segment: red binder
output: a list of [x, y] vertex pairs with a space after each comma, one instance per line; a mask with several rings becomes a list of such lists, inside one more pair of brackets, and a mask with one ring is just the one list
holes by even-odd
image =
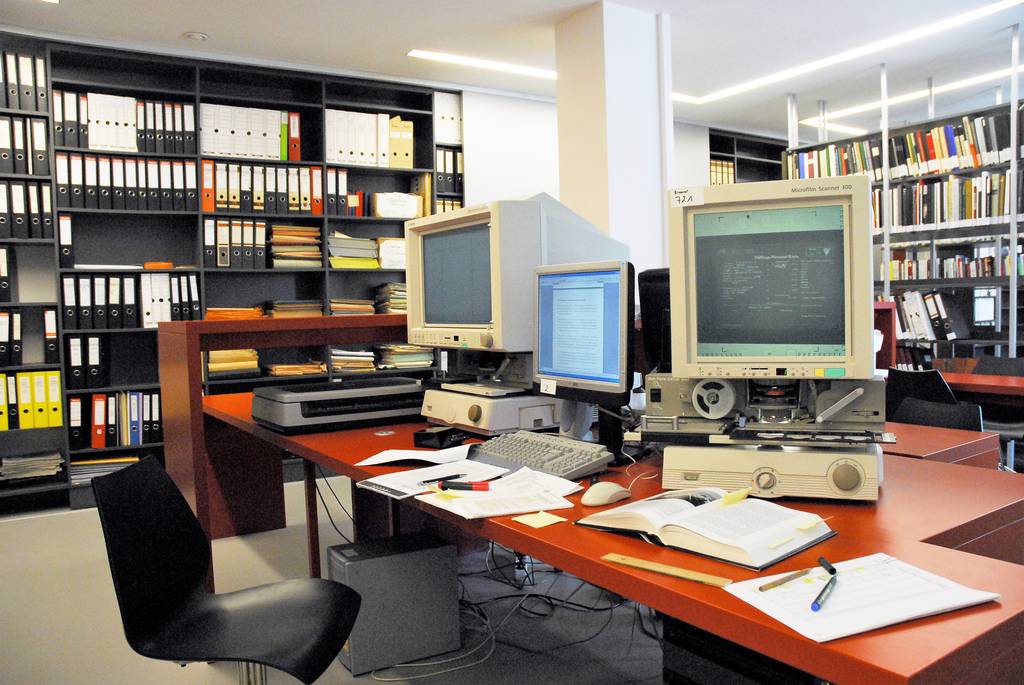
[[106, 395], [102, 394], [93, 394], [92, 399], [91, 448], [102, 448], [106, 446]]
[[311, 214], [315, 216], [322, 216], [324, 211], [323, 204], [323, 171], [321, 167], [311, 167], [311, 171], [310, 175], [311, 181]]
[[300, 117], [299, 112], [289, 112], [288, 117], [288, 160], [301, 160]]
[[213, 213], [215, 210], [215, 197], [214, 162], [211, 160], [202, 160], [202, 180], [201, 203], [201, 210], [206, 213]]

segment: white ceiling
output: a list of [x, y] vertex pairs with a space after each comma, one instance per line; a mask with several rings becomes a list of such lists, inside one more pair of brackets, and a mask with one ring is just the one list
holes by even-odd
[[[412, 59], [405, 54], [415, 47], [551, 69], [555, 69], [554, 25], [591, 0], [289, 0], [277, 3], [266, 0], [61, 0], [59, 5], [33, 0], [0, 0], [0, 23], [6, 28], [101, 41], [120, 46], [226, 58], [244, 58], [324, 70], [339, 70], [446, 83], [554, 98], [555, 82]], [[984, 6], [993, 0], [725, 0], [706, 1], [617, 0], [640, 10], [670, 13], [672, 20], [674, 91], [702, 95]], [[731, 129], [785, 135], [786, 92], [797, 92], [801, 119], [816, 115], [818, 98], [836, 109], [879, 99], [878, 63], [888, 63], [890, 95], [923, 88], [929, 75], [939, 84], [1010, 66], [1010, 25], [1024, 20], [1024, 4], [952, 31], [747, 93], [704, 105], [675, 104], [676, 118]], [[995, 102], [994, 82], [937, 97], [938, 115]], [[924, 119], [927, 105], [923, 102], [894, 109], [892, 121]], [[840, 121], [864, 128], [878, 128], [877, 113]], [[202, 31], [211, 37], [203, 44], [182, 38], [185, 31]], [[815, 131], [801, 126], [801, 136], [810, 142]]]

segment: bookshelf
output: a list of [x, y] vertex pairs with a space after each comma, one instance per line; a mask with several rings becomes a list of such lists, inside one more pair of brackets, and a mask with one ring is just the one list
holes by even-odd
[[[71, 486], [69, 463], [72, 459], [119, 457], [125, 453], [163, 456], [162, 439], [134, 446], [72, 447], [67, 428], [68, 401], [76, 397], [86, 401], [94, 393], [153, 392], [159, 389], [156, 328], [64, 327], [61, 320], [63, 277], [137, 277], [144, 273], [195, 277], [202, 317], [210, 307], [251, 307], [269, 300], [302, 299], [318, 301], [322, 313], [329, 314], [331, 298], [373, 299], [373, 289], [389, 281], [404, 281], [404, 269], [332, 269], [328, 262], [327, 238], [336, 230], [357, 238], [403, 237], [404, 219], [384, 217], [278, 212], [203, 211], [201, 202], [196, 209], [117, 209], [58, 205], [58, 189], [53, 175], [0, 174], [0, 182], [27, 181], [50, 184], [53, 227], [59, 215], [70, 215], [74, 239], [74, 265], [60, 262], [60, 244], [54, 237], [0, 239], [17, 259], [18, 297], [13, 303], [0, 303], [0, 311], [22, 311], [25, 351], [23, 365], [0, 368], [0, 374], [61, 369], [65, 427], [5, 432], [0, 440], [0, 456], [59, 449], [64, 462], [61, 475], [44, 481], [0, 483], [0, 509], [68, 502], [74, 507], [92, 505], [90, 486]], [[195, 153], [100, 150], [69, 143], [56, 145], [52, 113], [0, 107], [0, 114], [46, 120], [50, 171], [55, 171], [56, 154], [122, 158], [124, 162], [195, 163], [201, 188], [203, 160], [278, 169], [285, 166], [317, 169], [325, 180], [329, 169], [347, 172], [347, 192], [420, 192], [429, 213], [440, 211], [443, 203], [462, 203], [462, 186], [438, 194], [435, 164], [439, 149], [462, 153], [461, 140], [435, 141], [436, 101], [460, 101], [460, 94], [415, 85], [93, 47], [0, 33], [0, 50], [44, 56], [47, 92], [95, 93], [192, 106], [195, 117]], [[301, 142], [297, 161], [203, 154], [200, 107], [205, 104], [297, 112]], [[327, 148], [328, 109], [399, 117], [414, 126], [410, 169], [330, 162]], [[267, 222], [267, 268], [220, 268], [204, 265], [205, 219], [263, 220]], [[314, 382], [351, 377], [331, 370], [329, 346], [261, 350], [260, 364], [324, 361], [328, 372], [318, 375], [205, 380], [202, 388], [206, 394], [246, 391], [257, 385]], [[284, 224], [316, 229], [321, 241], [321, 263], [302, 268], [271, 268], [269, 244], [271, 225]], [[109, 364], [107, 380], [98, 388], [68, 389], [66, 381], [70, 340], [98, 336]], [[56, 364], [42, 364], [42, 319], [45, 309], [57, 309], [59, 358]], [[86, 269], [81, 265], [140, 264], [147, 261], [171, 261], [177, 268], [140, 271], [120, 268]], [[401, 371], [418, 377], [436, 370], [435, 366]], [[429, 177], [426, 191], [417, 188]]]
[[782, 178], [782, 163], [779, 156], [786, 150], [785, 142], [780, 140], [740, 133], [711, 129], [709, 133], [709, 149], [712, 185], [718, 184], [778, 180]]
[[[882, 168], [882, 134], [877, 131], [860, 136], [794, 148], [783, 153], [782, 162], [787, 178], [867, 174], [872, 182], [873, 231], [875, 287], [879, 297], [900, 296], [911, 291], [936, 291], [968, 320], [969, 337], [955, 343], [1001, 353], [1010, 343], [1008, 331], [1020, 330], [1021, 307], [1010, 308], [1010, 290], [1021, 287], [1015, 277], [1024, 273], [1018, 246], [1012, 244], [1012, 223], [1021, 219], [1020, 184], [1009, 179], [1012, 162], [1011, 129], [1019, 127], [1020, 114], [1011, 103], [937, 117], [888, 130], [889, 168]], [[973, 321], [975, 291], [996, 290], [1000, 304], [992, 324], [978, 324]], [[901, 347], [926, 350], [933, 355], [945, 350], [944, 341], [901, 339]], [[882, 215], [883, 195], [887, 189], [890, 215], [887, 223]], [[885, 260], [886, 247], [890, 250], [888, 264]]]

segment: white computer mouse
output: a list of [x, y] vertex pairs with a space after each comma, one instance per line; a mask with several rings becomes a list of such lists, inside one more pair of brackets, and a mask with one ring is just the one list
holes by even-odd
[[613, 503], [631, 497], [630, 491], [617, 483], [606, 481], [602, 481], [592, 485], [583, 495], [580, 502], [585, 506], [601, 506]]

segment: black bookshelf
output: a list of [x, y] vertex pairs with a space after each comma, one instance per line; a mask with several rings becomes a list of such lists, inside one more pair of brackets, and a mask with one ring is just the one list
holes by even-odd
[[786, 147], [784, 141], [760, 136], [721, 130], [711, 129], [709, 133], [709, 154], [712, 167], [712, 184], [716, 184], [715, 163], [722, 162], [727, 169], [731, 165], [733, 180], [722, 178], [720, 184], [778, 180], [782, 178], [782, 164], [780, 156]]
[[[22, 180], [50, 184], [53, 229], [60, 213], [72, 217], [75, 264], [111, 265], [110, 269], [87, 269], [59, 263], [60, 244], [56, 238], [3, 238], [0, 245], [14, 251], [19, 269], [33, 272], [32, 283], [47, 282], [46, 289], [0, 305], [0, 311], [20, 311], [27, 329], [25, 364], [0, 369], [0, 374], [61, 369], [65, 425], [57, 429], [9, 431], [0, 442], [0, 456], [59, 449], [64, 459], [61, 475], [46, 482], [0, 483], [0, 499], [26, 505], [60, 495], [74, 507], [91, 505], [88, 487], [71, 487], [68, 461], [136, 453], [162, 455], [162, 442], [133, 447], [71, 450], [67, 434], [69, 397], [83, 398], [83, 425], [88, 429], [89, 411], [84, 406], [89, 394], [155, 390], [159, 388], [155, 328], [135, 328], [63, 328], [61, 278], [152, 274], [195, 275], [203, 317], [210, 306], [249, 307], [277, 299], [313, 299], [328, 313], [332, 297], [372, 299], [374, 287], [405, 277], [402, 270], [331, 269], [328, 262], [327, 238], [335, 229], [362, 238], [401, 237], [405, 219], [281, 213], [204, 212], [200, 201], [196, 210], [87, 208], [59, 206], [55, 178], [31, 174], [1, 174], [1, 181]], [[0, 32], [0, 49], [43, 56], [47, 67], [47, 110], [53, 109], [53, 91], [105, 94], [192, 105], [195, 116], [196, 150], [194, 154], [91, 149], [72, 144], [56, 145], [52, 112], [0, 107], [0, 114], [47, 120], [49, 168], [56, 171], [55, 154], [197, 162], [197, 191], [202, 189], [202, 160], [278, 168], [283, 165], [347, 171], [347, 192], [413, 192], [416, 181], [429, 174], [432, 181], [425, 211], [434, 214], [441, 202], [462, 202], [463, 191], [436, 194], [435, 161], [438, 147], [461, 152], [461, 145], [434, 144], [435, 89], [422, 86], [103, 48]], [[203, 103], [284, 110], [300, 113], [301, 160], [264, 159], [203, 154], [200, 108]], [[413, 168], [370, 167], [326, 162], [326, 109], [338, 109], [398, 116], [414, 125]], [[267, 269], [220, 269], [204, 266], [204, 226], [207, 219], [259, 220], [267, 222]], [[320, 228], [322, 259], [318, 268], [270, 269], [270, 227], [288, 223]], [[243, 391], [260, 384], [334, 380], [349, 377], [331, 372], [329, 347], [261, 351], [261, 363], [320, 361], [328, 366], [325, 375], [212, 380], [203, 385], [207, 393]], [[109, 362], [109, 380], [101, 389], [69, 390], [66, 386], [69, 337], [100, 337]], [[57, 310], [60, 358], [57, 364], [42, 364], [42, 316], [45, 308]], [[189, 269], [135, 270], [117, 266], [165, 260]], [[433, 368], [408, 371], [421, 377]]]

